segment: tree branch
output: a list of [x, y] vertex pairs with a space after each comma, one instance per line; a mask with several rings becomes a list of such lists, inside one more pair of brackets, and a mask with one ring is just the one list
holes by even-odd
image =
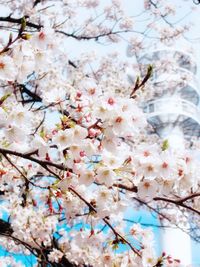
[[[4, 22], [8, 22], [16, 24], [21, 24], [21, 22], [23, 18], [24, 17], [19, 18], [14, 18], [9, 15], [10, 16], [4, 17], [0, 17], [0, 21]], [[39, 30], [44, 26], [42, 25], [37, 24], [30, 22], [26, 21], [26, 26], [31, 27], [29, 28], [34, 28], [38, 30]], [[26, 16], [25, 17], [27, 19], [30, 17]]]
[[[156, 197], [152, 200], [158, 201], [162, 201], [174, 204], [174, 205], [179, 206], [192, 211], [195, 213], [198, 213], [196, 214], [200, 215], [200, 211], [199, 211], [196, 209], [192, 208], [192, 207], [185, 204], [184, 202], [189, 199], [193, 197], [190, 196], [188, 197], [186, 197], [182, 199], [172, 199], [161, 197]], [[199, 197], [199, 194], [198, 195]]]
[[[0, 153], [4, 154], [2, 155], [10, 154], [8, 155], [13, 155], [19, 157], [29, 160], [38, 164], [45, 169], [50, 173], [52, 174], [59, 179], [60, 179], [59, 174], [58, 176], [55, 172], [48, 168], [48, 166], [54, 167], [60, 170], [69, 171], [70, 171], [69, 168], [66, 167], [62, 164], [57, 164], [50, 161], [41, 160], [31, 156], [29, 155], [33, 153], [29, 153], [25, 154], [18, 152], [6, 149], [0, 148]], [[36, 153], [35, 151], [34, 153]]]
[[[130, 247], [132, 251], [138, 255], [140, 258], [141, 256], [138, 249], [134, 248], [130, 242], [125, 239], [122, 235], [117, 232], [108, 220], [107, 218], [103, 218], [102, 220], [104, 221], [107, 226], [111, 229], [114, 234], [116, 238], [116, 240], [120, 241], [120, 240], [122, 241]], [[97, 212], [93, 205], [83, 198], [74, 188], [71, 187], [67, 188], [71, 191], [83, 201], [90, 209], [92, 211], [96, 213], [97, 213]]]
[[73, 38], [77, 40], [93, 40], [98, 41], [99, 39], [100, 38], [108, 36], [122, 33], [131, 32], [130, 30], [126, 30], [110, 31], [105, 33], [99, 34], [95, 36], [78, 35], [76, 35], [72, 33], [68, 33], [61, 30], [56, 30], [55, 32], [65, 35], [65, 36]]
[[[12, 237], [13, 230], [11, 227], [10, 223], [1, 219], [0, 220], [0, 236], [2, 236], [13, 239], [16, 242], [22, 245], [27, 249], [35, 256], [36, 256], [38, 259], [41, 253], [40, 249], [37, 249], [32, 247], [25, 242], [13, 236]], [[48, 255], [51, 251], [54, 248], [59, 249], [57, 243], [53, 242], [54, 247], [52, 247], [52, 249], [43, 248], [42, 252], [43, 254], [43, 258], [41, 259], [40, 257], [40, 263], [41, 261], [45, 264], [47, 264], [51, 266], [60, 267], [67, 267], [65, 266], [73, 267], [77, 267], [79, 266], [75, 264], [70, 262], [67, 258], [63, 256], [63, 257], [59, 263], [52, 263], [52, 264], [46, 259], [48, 259]]]

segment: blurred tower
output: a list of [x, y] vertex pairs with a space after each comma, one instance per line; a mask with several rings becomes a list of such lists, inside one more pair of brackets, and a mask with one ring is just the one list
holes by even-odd
[[[147, 65], [152, 64], [153, 66], [152, 89], [153, 88], [152, 98], [144, 103], [144, 110], [147, 114], [147, 118], [156, 133], [162, 138], [168, 139], [171, 146], [180, 149], [184, 149], [184, 141], [186, 140], [191, 141], [192, 138], [200, 136], [200, 109], [198, 108], [200, 100], [200, 92], [196, 76], [197, 69], [194, 58], [189, 54], [182, 51], [171, 49], [164, 49], [160, 50], [155, 50], [140, 57], [139, 62], [144, 73], [147, 68]], [[181, 260], [183, 266], [186, 266], [192, 262], [190, 237], [185, 233], [178, 229], [167, 229], [162, 231], [162, 237], [163, 251]]]
[[139, 59], [139, 63], [146, 69], [147, 65], [152, 64], [153, 66], [153, 73], [152, 84], [154, 89], [153, 98], [144, 104], [144, 110], [147, 114], [147, 117], [149, 122], [159, 136], [173, 140], [172, 136], [177, 136], [176, 141], [185, 139], [189, 141], [193, 137], [200, 137], [200, 110], [198, 107], [200, 100], [200, 92], [196, 76], [197, 67], [193, 58], [191, 55], [184, 52], [171, 49], [163, 49], [161, 50], [156, 50], [150, 53], [144, 55]]

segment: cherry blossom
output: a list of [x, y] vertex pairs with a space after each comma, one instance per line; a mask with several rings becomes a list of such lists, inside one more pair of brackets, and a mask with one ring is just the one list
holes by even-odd
[[14, 65], [14, 62], [12, 57], [5, 55], [0, 55], [0, 76], [1, 80], [10, 81], [14, 81], [17, 73], [16, 69]]
[[[144, 227], [136, 222], [129, 222], [124, 218], [128, 210], [136, 211], [142, 208], [157, 214], [164, 226], [186, 226], [189, 216], [199, 216], [199, 141], [194, 141], [192, 146], [186, 141], [180, 149], [174, 148], [168, 140], [164, 140], [154, 133], [143, 110], [144, 104], [156, 95], [161, 95], [164, 88], [170, 88], [190, 79], [187, 75], [172, 82], [168, 81], [169, 59], [158, 60], [157, 65], [165, 80], [159, 88], [152, 84], [151, 77], [159, 74], [153, 72], [152, 66], [143, 66], [138, 60], [143, 53], [160, 43], [171, 44], [189, 31], [189, 27], [183, 23], [171, 24], [171, 16], [176, 16], [177, 7], [165, 1], [144, 1], [143, 11], [139, 15], [129, 16], [123, 6], [123, 1], [113, 0], [108, 2], [95, 0], [35, 1], [20, 0], [6, 2], [9, 14], [0, 16], [2, 37], [0, 48], [0, 192], [2, 207], [0, 214], [0, 245], [11, 255], [0, 258], [0, 266], [24, 266], [16, 260], [13, 254], [33, 255], [40, 266], [61, 266], [134, 267], [179, 266], [181, 262], [170, 255], [157, 255], [154, 246], [154, 236], [152, 230]], [[134, 63], [120, 58], [118, 46], [125, 40], [128, 44], [127, 56], [134, 56]], [[99, 51], [92, 52], [88, 43], [101, 44], [106, 48], [110, 43], [112, 52], [100, 55]], [[141, 20], [145, 30], [135, 29]], [[82, 45], [86, 47], [86, 52], [82, 53]], [[128, 81], [127, 74], [133, 78]], [[0, 3], [3, 9], [4, 3]]]

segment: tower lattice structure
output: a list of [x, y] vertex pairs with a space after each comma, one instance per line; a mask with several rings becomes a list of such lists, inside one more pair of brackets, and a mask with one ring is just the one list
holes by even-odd
[[185, 52], [172, 49], [163, 49], [161, 50], [157, 50], [147, 53], [140, 57], [139, 62], [141, 64], [141, 68], [145, 70], [149, 64], [153, 65], [153, 75], [151, 80], [153, 89], [153, 97], [144, 104], [144, 110], [147, 114], [147, 119], [157, 133], [162, 137], [168, 136], [172, 131], [177, 131], [182, 135], [184, 139], [189, 140], [193, 137], [200, 137], [200, 111], [199, 107], [200, 99], [200, 92], [196, 75], [197, 71], [197, 67], [194, 59], [191, 54]]

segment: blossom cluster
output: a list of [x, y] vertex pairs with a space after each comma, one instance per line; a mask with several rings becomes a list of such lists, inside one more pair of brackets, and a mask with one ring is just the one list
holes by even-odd
[[[182, 208], [188, 208], [183, 202], [191, 199], [185, 197], [192, 193], [198, 195], [199, 174], [197, 156], [197, 149], [174, 149], [167, 140], [161, 140], [156, 136], [148, 136], [148, 124], [139, 102], [149, 96], [148, 92], [134, 92], [134, 84], [130, 84], [127, 79], [127, 72], [130, 64], [120, 61], [115, 52], [99, 59], [97, 54], [89, 53], [82, 54], [80, 58], [72, 59], [70, 52], [66, 52], [66, 37], [78, 40], [99, 40], [102, 36], [107, 41], [115, 43], [120, 39], [119, 33], [132, 31], [134, 23], [131, 17], [126, 16], [119, 1], [113, 0], [110, 5], [104, 7], [102, 15], [94, 17], [90, 15], [83, 28], [67, 33], [65, 29], [79, 29], [77, 14], [74, 10], [78, 8], [93, 12], [97, 7], [101, 9], [100, 1], [95, 0], [57, 1], [52, 6], [51, 1], [9, 1], [7, 2], [12, 14], [4, 18], [5, 27], [16, 23], [19, 28], [11, 27], [14, 32], [4, 36], [0, 45], [0, 195], [3, 204], [1, 218], [1, 223], [6, 213], [9, 217], [5, 232], [0, 238], [0, 244], [11, 253], [32, 254], [50, 264], [71, 262], [75, 266], [103, 266], [107, 267], [118, 266], [126, 267], [141, 266], [145, 267], [162, 266], [179, 266], [179, 261], [164, 254], [159, 258], [155, 252], [152, 231], [135, 223], [130, 227], [124, 219], [124, 213], [130, 207], [133, 211], [143, 205], [155, 211], [158, 204], [162, 210], [165, 200], [169, 205], [182, 204]], [[161, 217], [175, 224], [180, 220], [182, 213], [173, 214], [166, 208]], [[142, 46], [140, 39], [130, 38], [129, 54], [138, 53]], [[166, 5], [160, 13], [154, 11], [159, 9], [155, 5], [152, 13], [155, 19], [165, 11], [166, 16], [174, 13], [173, 7]], [[171, 40], [182, 33], [163, 31], [159, 40], [168, 38]], [[1, 266], [17, 266], [14, 259], [6, 257]], [[149, 12], [151, 1], [145, 1], [145, 9]], [[199, 202], [195, 200], [195, 213], [199, 208]], [[145, 90], [151, 90], [151, 85], [147, 82]], [[121, 253], [120, 248], [125, 248], [125, 252]]]

